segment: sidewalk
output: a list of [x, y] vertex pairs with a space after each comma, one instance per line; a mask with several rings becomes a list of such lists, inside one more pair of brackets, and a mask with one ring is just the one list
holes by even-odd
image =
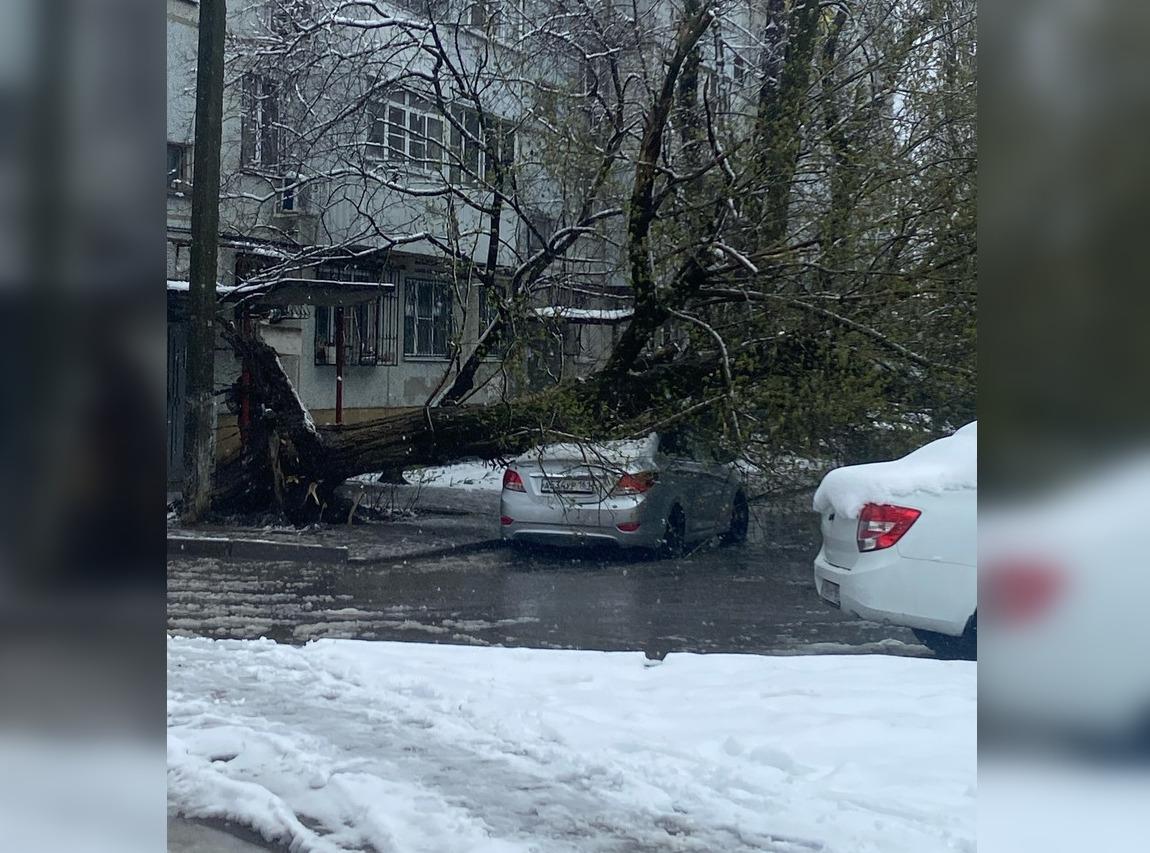
[[349, 496], [363, 488], [364, 502], [389, 507], [402, 514], [397, 520], [350, 525], [326, 524], [299, 529], [289, 526], [226, 525], [208, 524], [185, 527], [175, 523], [168, 525], [168, 556], [207, 557], [236, 560], [290, 561], [339, 564], [389, 561], [492, 547], [499, 542], [498, 505], [500, 493], [429, 487], [349, 484], [342, 490]]

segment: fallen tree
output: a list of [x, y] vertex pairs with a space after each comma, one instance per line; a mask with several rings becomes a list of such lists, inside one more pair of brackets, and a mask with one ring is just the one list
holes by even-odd
[[274, 350], [255, 333], [233, 324], [222, 332], [244, 364], [249, 379], [245, 387], [253, 417], [244, 432], [240, 450], [218, 465], [212, 503], [217, 513], [240, 513], [275, 509], [293, 523], [347, 519], [346, 510], [334, 492], [349, 476], [374, 471], [398, 481], [405, 467], [448, 463], [467, 458], [502, 459], [549, 440], [585, 440], [643, 435], [709, 409], [724, 399], [718, 384], [717, 353], [704, 352], [674, 359], [658, 354], [636, 362], [636, 371], [624, 375], [601, 373], [535, 393], [485, 405], [444, 405], [407, 410], [362, 423], [343, 425], [316, 425], [299, 399]]

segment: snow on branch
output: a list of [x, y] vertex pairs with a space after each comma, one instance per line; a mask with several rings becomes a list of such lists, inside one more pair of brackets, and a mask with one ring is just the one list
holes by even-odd
[[560, 306], [548, 306], [531, 309], [534, 317], [542, 319], [561, 319], [573, 323], [592, 325], [597, 324], [609, 325], [627, 321], [633, 314], [633, 310], [628, 308], [622, 309], [591, 309]]

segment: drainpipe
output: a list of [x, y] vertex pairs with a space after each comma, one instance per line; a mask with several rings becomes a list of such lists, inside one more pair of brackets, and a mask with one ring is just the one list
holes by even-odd
[[343, 306], [337, 306], [335, 310], [336, 381], [335, 412], [335, 423], [340, 426], [343, 421], [343, 391], [344, 355], [344, 310]]

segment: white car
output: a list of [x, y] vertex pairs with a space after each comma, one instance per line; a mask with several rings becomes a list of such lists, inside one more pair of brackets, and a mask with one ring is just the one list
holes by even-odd
[[1131, 737], [1150, 743], [1150, 658], [1148, 654], [1146, 604], [1150, 597], [1150, 571], [1142, 538], [1150, 496], [1150, 455], [1143, 451], [1122, 456], [1095, 470], [1080, 470], [1071, 480], [1029, 496], [987, 506], [980, 516], [979, 583], [984, 620], [983, 646], [988, 650], [979, 672], [980, 720], [1031, 735], [1062, 734], [1120, 742]]
[[898, 460], [839, 468], [828, 473], [814, 496], [814, 509], [820, 516], [823, 543], [814, 563], [815, 588], [823, 600], [860, 618], [912, 628], [917, 638], [942, 658], [974, 658], [977, 653], [977, 426], [973, 422], [948, 437], [936, 440]]

